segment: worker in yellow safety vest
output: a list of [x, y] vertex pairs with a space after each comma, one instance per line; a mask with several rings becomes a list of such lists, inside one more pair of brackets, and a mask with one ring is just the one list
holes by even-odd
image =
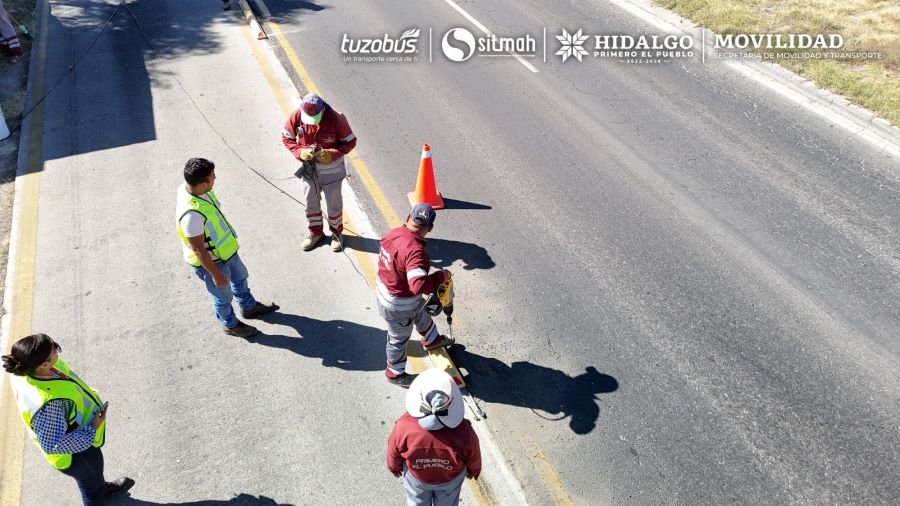
[[202, 280], [211, 296], [217, 319], [221, 323], [226, 334], [247, 339], [258, 332], [256, 328], [237, 319], [231, 304], [235, 297], [241, 309], [241, 315], [246, 319], [256, 318], [280, 308], [275, 304], [258, 302], [252, 294], [248, 285], [248, 271], [238, 255], [239, 246], [236, 232], [222, 212], [220, 203], [213, 189], [216, 178], [214, 163], [204, 158], [190, 158], [184, 168], [184, 184], [179, 186], [177, 192], [176, 219], [177, 231], [182, 243], [184, 260], [191, 265], [195, 275]]
[[[61, 347], [46, 334], [34, 334], [18, 340], [12, 347], [10, 354], [2, 356], [3, 368], [11, 375], [10, 382], [20, 414], [32, 439], [52, 466], [76, 480], [84, 505], [105, 505], [104, 499], [127, 490], [135, 484], [132, 479], [125, 477], [107, 483], [103, 475], [104, 459], [100, 448], [105, 442], [107, 403], [103, 402], [98, 393], [81, 380], [59, 356]], [[59, 504], [68, 503], [60, 498]]]

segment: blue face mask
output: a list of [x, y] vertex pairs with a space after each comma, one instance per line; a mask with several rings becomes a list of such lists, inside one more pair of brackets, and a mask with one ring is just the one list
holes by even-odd
[[425, 417], [418, 420], [419, 425], [423, 428], [427, 430], [432, 431], [439, 430], [445, 427], [445, 426], [436, 415], [430, 415]]
[[427, 393], [421, 404], [421, 412], [426, 415], [418, 420], [419, 425], [423, 428], [430, 431], [434, 430], [438, 430], [446, 426], [441, 422], [440, 417], [448, 415], [448, 409], [452, 401], [450, 397], [440, 390]]

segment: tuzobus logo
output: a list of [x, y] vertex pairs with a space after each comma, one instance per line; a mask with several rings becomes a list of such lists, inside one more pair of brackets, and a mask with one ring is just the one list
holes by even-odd
[[412, 54], [417, 52], [417, 45], [420, 33], [418, 28], [404, 31], [400, 37], [395, 39], [386, 33], [380, 38], [350, 38], [347, 33], [344, 33], [341, 44], [341, 52], [346, 55], [391, 55]]

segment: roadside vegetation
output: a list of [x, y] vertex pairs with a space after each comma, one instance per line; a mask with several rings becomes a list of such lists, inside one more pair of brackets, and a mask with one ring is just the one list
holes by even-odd
[[773, 60], [786, 68], [814, 81], [817, 85], [843, 95], [852, 102], [868, 109], [900, 127], [900, 3], [896, 0], [654, 0], [657, 4], [672, 10], [700, 25], [722, 34], [755, 33], [778, 33], [841, 34], [845, 41], [844, 51], [881, 52], [881, 60]]
[[[10, 63], [8, 59], [4, 59], [0, 64], [0, 103], [7, 126], [14, 134], [0, 143], [0, 302], [4, 294], [13, 200], [16, 169], [17, 147], [20, 138], [15, 131], [21, 123], [24, 110], [27, 80], [27, 72], [32, 44], [20, 31], [19, 38], [25, 54], [17, 64]], [[14, 25], [23, 25], [34, 35], [34, 18], [35, 0], [3, 0], [4, 8], [18, 21]]]

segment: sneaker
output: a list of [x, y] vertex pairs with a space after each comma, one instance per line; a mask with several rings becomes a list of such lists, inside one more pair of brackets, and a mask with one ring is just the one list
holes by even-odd
[[427, 345], [423, 343], [423, 348], [427, 351], [431, 351], [442, 347], [447, 348], [454, 344], [455, 344], [455, 340], [452, 338], [445, 335], [439, 335], [432, 343]]
[[331, 242], [330, 247], [333, 252], [341, 252], [343, 248], [342, 243], [342, 237], [336, 233], [331, 236]]
[[301, 245], [301, 249], [306, 252], [310, 251], [316, 247], [325, 237], [324, 233], [309, 234], [304, 240]]
[[237, 325], [231, 328], [227, 327], [223, 327], [226, 334], [238, 337], [244, 338], [248, 338], [258, 333], [258, 329], [254, 327], [239, 321]]
[[389, 383], [399, 386], [403, 388], [409, 388], [411, 384], [415, 379], [418, 375], [407, 374], [405, 372], [392, 378], [388, 376], [387, 379]]
[[246, 319], [251, 319], [258, 318], [263, 315], [277, 310], [280, 308], [278, 305], [273, 302], [268, 304], [259, 302], [257, 300], [256, 307], [246, 310], [241, 309], [241, 316]]
[[104, 498], [109, 498], [115, 495], [128, 491], [135, 484], [134, 480], [128, 477], [123, 477], [111, 482], [106, 482], [104, 486]]

